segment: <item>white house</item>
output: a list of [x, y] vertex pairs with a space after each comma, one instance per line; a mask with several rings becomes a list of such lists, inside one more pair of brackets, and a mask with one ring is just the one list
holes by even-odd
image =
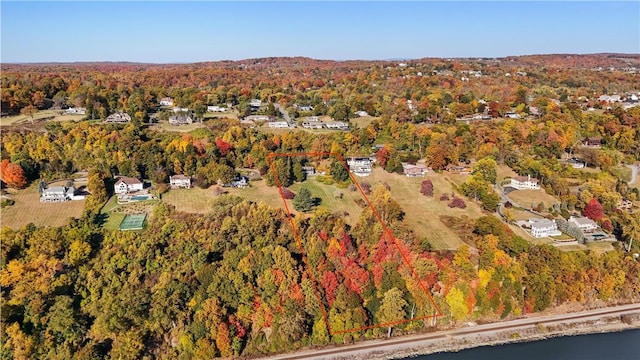
[[216, 106], [207, 106], [207, 112], [226, 112], [227, 110], [227, 108], [215, 105]]
[[117, 112], [110, 115], [104, 120], [104, 122], [109, 123], [127, 123], [131, 121], [131, 117], [129, 114], [121, 112]]
[[542, 238], [550, 236], [558, 236], [562, 234], [558, 229], [556, 222], [554, 220], [544, 219], [530, 219], [529, 221], [531, 228], [531, 235], [536, 238]]
[[356, 115], [360, 117], [364, 117], [370, 115], [365, 111], [359, 110], [361, 111], [356, 111], [355, 114]]
[[582, 232], [588, 233], [593, 232], [593, 231], [598, 229], [598, 225], [592, 220], [588, 218], [584, 217], [575, 217], [571, 216], [568, 220], [568, 222], [573, 224], [579, 228]]
[[275, 121], [267, 123], [269, 124], [269, 128], [289, 128], [289, 124], [285, 121]]
[[571, 165], [572, 167], [576, 169], [580, 169], [585, 167], [585, 162], [575, 158], [574, 158], [567, 160], [567, 164]]
[[190, 111], [189, 108], [174, 107], [173, 110], [174, 113], [184, 112], [188, 112]]
[[267, 115], [249, 115], [244, 118], [245, 121], [271, 121], [272, 119], [272, 117]]
[[299, 111], [304, 112], [313, 111], [314, 109], [314, 107], [310, 105], [302, 105], [294, 104], [294, 107], [298, 109]]
[[372, 168], [372, 162], [373, 162], [370, 158], [366, 157], [351, 157], [347, 159], [347, 164], [349, 167], [350, 171], [356, 175], [361, 176], [367, 176], [371, 174]]
[[174, 116], [176, 115], [169, 117], [169, 124], [174, 126], [181, 125], [185, 125], [193, 123], [193, 118], [192, 120], [191, 116], [185, 115]]
[[53, 186], [42, 190], [41, 196], [40, 198], [40, 202], [65, 202], [73, 199], [75, 191], [74, 187], [58, 186]]
[[143, 183], [139, 179], [128, 177], [120, 177], [114, 185], [114, 190], [116, 194], [125, 194], [137, 191], [143, 190]]
[[304, 121], [302, 122], [302, 126], [303, 128], [312, 129], [322, 129], [324, 125], [324, 123], [319, 121]]
[[249, 104], [251, 108], [255, 109], [259, 109], [262, 105], [262, 101], [259, 99], [251, 99]]
[[78, 107], [73, 107], [65, 110], [66, 115], [67, 114], [71, 114], [84, 115], [86, 112], [86, 108]]
[[325, 123], [326, 128], [330, 129], [345, 130], [349, 130], [349, 126], [347, 123], [338, 121], [334, 121], [336, 122], [329, 122]]
[[191, 177], [183, 175], [173, 175], [175, 176], [170, 176], [170, 186], [172, 189], [183, 188], [191, 188]]
[[165, 97], [160, 100], [160, 105], [163, 106], [172, 106], [174, 105], [173, 101], [174, 100], [169, 97]]
[[538, 180], [529, 176], [523, 177], [525, 176], [518, 176], [511, 179], [511, 181], [510, 186], [516, 189], [527, 189], [536, 190], [540, 189], [540, 187], [538, 183]]

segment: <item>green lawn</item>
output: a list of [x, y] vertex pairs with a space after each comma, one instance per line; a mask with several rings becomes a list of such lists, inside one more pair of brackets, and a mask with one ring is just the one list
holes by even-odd
[[378, 119], [377, 117], [367, 116], [363, 117], [358, 117], [351, 119], [350, 118], [350, 122], [354, 124], [358, 128], [364, 128], [368, 126], [373, 121]]
[[[305, 182], [293, 184], [290, 188], [296, 194], [301, 188], [305, 187], [310, 190], [312, 196], [322, 199], [318, 208], [323, 208], [333, 213], [338, 213], [343, 215], [346, 222], [351, 225], [355, 225], [363, 210], [364, 209], [355, 202], [359, 199], [363, 199], [360, 191], [351, 191], [348, 189], [343, 189], [339, 188], [335, 185], [327, 185], [320, 182], [313, 178], [309, 178]], [[292, 200], [287, 201], [289, 209], [292, 213], [298, 213], [294, 210]], [[342, 198], [336, 197], [337, 193], [342, 194]]]
[[548, 194], [544, 190], [517, 190], [510, 192], [507, 196], [516, 203], [521, 206], [527, 208], [532, 208], [537, 206], [542, 201], [545, 207], [544, 212], [553, 204], [561, 202], [554, 197]]
[[152, 213], [153, 208], [158, 202], [158, 200], [150, 200], [118, 205], [116, 196], [112, 196], [101, 210], [101, 214], [106, 215], [106, 219], [103, 228], [110, 230], [119, 230], [119, 226], [126, 214], [132, 214], [147, 213], [147, 222], [148, 222]]
[[631, 180], [631, 176], [632, 172], [631, 168], [625, 165], [621, 165], [619, 166], [613, 167], [609, 170], [614, 176], [626, 182], [628, 182]]

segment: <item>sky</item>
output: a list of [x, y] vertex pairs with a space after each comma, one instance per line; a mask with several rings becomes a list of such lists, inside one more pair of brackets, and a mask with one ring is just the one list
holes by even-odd
[[579, 1], [552, 2], [498, 1], [445, 2], [427, 1], [394, 2], [388, 1], [286, 1], [233, 2], [211, 1], [180, 2], [174, 1], [115, 1], [107, 2], [87, 1], [13, 1], [1, 0], [0, 5], [0, 63], [115, 61], [155, 63], [179, 63], [287, 56], [303, 56], [317, 59], [354, 60], [414, 59], [428, 57], [498, 57], [529, 54], [640, 53], [640, 1], [613, 2]]

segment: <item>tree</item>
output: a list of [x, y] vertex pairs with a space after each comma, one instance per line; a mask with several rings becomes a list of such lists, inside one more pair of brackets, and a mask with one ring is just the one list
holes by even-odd
[[604, 217], [604, 213], [602, 205], [599, 202], [596, 198], [592, 198], [589, 202], [585, 207], [583, 213], [585, 217], [592, 219], [590, 220], [598, 221], [602, 218]]
[[434, 189], [432, 181], [429, 179], [425, 179], [427, 180], [422, 181], [421, 186], [420, 193], [424, 195], [424, 196], [428, 196], [432, 197]]
[[334, 179], [335, 180], [339, 182], [345, 181], [349, 179], [349, 175], [347, 169], [345, 168], [344, 163], [338, 160], [334, 160], [330, 167], [330, 174]]
[[229, 330], [226, 323], [223, 322], [219, 324], [215, 341], [216, 341], [216, 345], [220, 352], [221, 356], [226, 357], [233, 355], [233, 352], [231, 346], [231, 342], [229, 334]]
[[300, 182], [302, 182], [306, 180], [306, 175], [301, 164], [297, 161], [293, 166], [293, 173], [295, 181]]
[[36, 114], [38, 110], [37, 107], [36, 107], [32, 105], [27, 105], [27, 106], [21, 109], [20, 113], [23, 115], [28, 116], [30, 117], [32, 122], [33, 122], [34, 115]]
[[495, 184], [497, 177], [497, 163], [493, 158], [489, 157], [485, 157], [485, 158], [478, 160], [473, 169], [472, 174], [478, 176], [485, 181], [491, 184]]
[[294, 198], [293, 201], [294, 208], [298, 211], [306, 212], [311, 211], [314, 205], [314, 200], [311, 195], [311, 192], [306, 188], [302, 188]]
[[[404, 307], [409, 304], [404, 300], [402, 291], [396, 287], [394, 287], [386, 292], [382, 301], [382, 304], [378, 310], [377, 315], [380, 322], [384, 324], [405, 319], [406, 313]], [[393, 325], [389, 324], [388, 327], [388, 332], [387, 336], [390, 337]]]
[[25, 187], [27, 183], [26, 177], [24, 171], [20, 165], [12, 163], [9, 160], [5, 159], [0, 163], [0, 178], [9, 186], [17, 189], [21, 189]]

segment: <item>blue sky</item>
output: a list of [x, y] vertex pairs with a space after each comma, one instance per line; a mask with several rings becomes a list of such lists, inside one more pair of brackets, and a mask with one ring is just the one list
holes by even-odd
[[640, 53], [640, 1], [614, 2], [533, 2], [513, 1], [491, 2], [444, 2], [424, 1], [402, 2], [366, 1], [226, 2], [202, 1], [197, 2], [149, 1], [127, 2], [42, 2], [1, 0], [0, 4], [1, 18], [1, 63], [30, 62], [122, 61], [163, 63], [229, 60], [277, 56], [301, 56], [333, 60], [441, 57], [499, 57], [513, 55], [557, 53], [586, 53], [607, 52]]

